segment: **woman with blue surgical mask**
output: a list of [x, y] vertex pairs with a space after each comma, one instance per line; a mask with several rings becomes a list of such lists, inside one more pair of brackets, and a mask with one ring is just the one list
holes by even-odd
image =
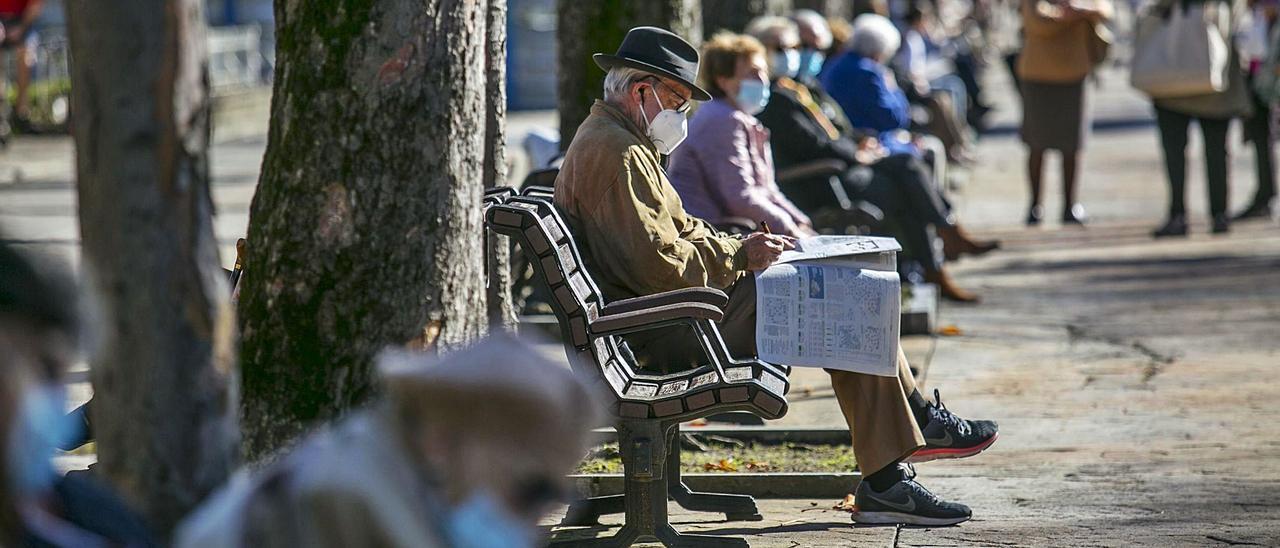
[[0, 349], [5, 349], [0, 355], [0, 546], [154, 546], [142, 521], [108, 490], [80, 476], [62, 476], [51, 462], [60, 446], [75, 430], [74, 422], [66, 416], [67, 398], [63, 375], [67, 367], [74, 359], [78, 327], [75, 290], [58, 271], [42, 265], [0, 243]]
[[752, 223], [768, 224], [773, 233], [790, 236], [807, 236], [815, 234], [810, 221], [780, 190], [775, 181], [768, 130], [754, 117], [769, 105], [771, 96], [770, 73], [778, 70], [793, 71], [798, 67], [798, 52], [793, 49], [770, 62], [763, 44], [749, 36], [724, 33], [715, 36], [705, 44], [700, 67], [700, 85], [711, 94], [712, 100], [702, 105], [689, 123], [689, 139], [672, 155], [668, 174], [688, 213], [725, 228], [731, 219], [745, 219]]

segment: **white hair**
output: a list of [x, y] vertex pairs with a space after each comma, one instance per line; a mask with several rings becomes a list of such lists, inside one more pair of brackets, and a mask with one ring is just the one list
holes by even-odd
[[639, 79], [652, 75], [649, 73], [635, 68], [627, 67], [612, 67], [607, 73], [603, 85], [603, 96], [605, 101], [619, 101], [624, 99], [627, 95], [631, 84]]
[[785, 41], [785, 37], [789, 36], [793, 38], [792, 42], [799, 43], [799, 34], [797, 24], [788, 18], [778, 16], [764, 15], [751, 20], [746, 27], [745, 32], [758, 40], [768, 47], [776, 48]]
[[849, 49], [861, 56], [870, 58], [879, 62], [883, 62], [894, 55], [901, 45], [901, 36], [899, 31], [889, 19], [880, 15], [868, 13], [858, 16], [853, 23], [853, 32], [849, 45]]
[[792, 17], [802, 29], [807, 28], [814, 34], [818, 41], [817, 47], [822, 50], [830, 47], [833, 39], [829, 24], [825, 18], [816, 11], [809, 9], [796, 10]]

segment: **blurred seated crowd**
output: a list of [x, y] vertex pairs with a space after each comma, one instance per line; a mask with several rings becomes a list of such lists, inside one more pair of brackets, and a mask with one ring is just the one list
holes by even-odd
[[830, 21], [814, 11], [799, 10], [790, 17], [764, 16], [749, 22], [745, 34], [717, 33], [702, 46], [699, 83], [713, 98], [695, 109], [688, 123], [688, 139], [669, 156], [669, 176], [688, 212], [725, 230], [748, 232], [763, 225], [780, 234], [799, 237], [827, 234], [866, 233], [896, 237], [904, 246], [902, 269], [907, 281], [936, 284], [942, 297], [959, 302], [978, 302], [979, 296], [959, 286], [945, 266], [963, 255], [981, 255], [999, 247], [999, 242], [973, 239], [955, 217], [947, 193], [947, 165], [968, 162], [969, 149], [989, 107], [981, 101], [977, 62], [966, 40], [943, 33], [925, 3], [906, 11], [898, 23], [874, 11], [857, 16], [852, 23]]

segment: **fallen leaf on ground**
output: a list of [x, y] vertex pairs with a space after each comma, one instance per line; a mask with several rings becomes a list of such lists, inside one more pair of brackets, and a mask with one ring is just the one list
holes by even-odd
[[854, 502], [855, 498], [853, 494], [848, 494], [843, 500], [836, 503], [833, 509], [849, 512], [853, 512], [856, 507]]
[[939, 334], [945, 336], [958, 336], [963, 334], [960, 328], [954, 325], [948, 325], [941, 327], [938, 331]]
[[704, 469], [708, 471], [713, 471], [736, 472], [738, 471], [737, 463], [731, 458], [723, 459], [717, 462], [711, 462], [704, 464]]

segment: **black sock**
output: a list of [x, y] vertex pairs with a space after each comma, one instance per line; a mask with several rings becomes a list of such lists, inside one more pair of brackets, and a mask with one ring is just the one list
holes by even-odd
[[904, 476], [896, 461], [865, 477], [861, 481], [868, 482], [872, 489], [877, 492], [883, 492], [902, 480]]
[[923, 429], [929, 423], [929, 416], [927, 411], [928, 407], [928, 401], [922, 396], [918, 390], [915, 390], [907, 397], [913, 414], [919, 427]]

